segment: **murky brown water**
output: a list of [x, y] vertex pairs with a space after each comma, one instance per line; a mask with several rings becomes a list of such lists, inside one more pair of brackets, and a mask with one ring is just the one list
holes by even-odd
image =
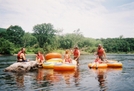
[[[93, 61], [96, 58], [92, 55], [81, 55], [80, 62], [80, 64], [76, 71], [66, 71], [62, 72], [58, 71], [54, 71], [53, 69], [38, 69], [37, 71], [25, 73], [26, 74], [20, 74], [7, 72], [3, 72], [4, 68], [15, 62], [16, 58], [15, 56], [0, 56], [0, 91], [134, 91], [134, 55], [121, 55], [117, 54], [119, 55], [108, 55], [107, 58], [119, 61], [123, 63], [123, 68], [114, 69], [110, 68], [100, 69], [89, 69], [88, 67], [88, 63]], [[34, 60], [35, 57], [33, 56], [27, 56], [30, 60]]]

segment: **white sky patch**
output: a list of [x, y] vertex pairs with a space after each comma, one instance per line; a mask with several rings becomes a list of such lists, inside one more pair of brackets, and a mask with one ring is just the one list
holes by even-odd
[[[118, 36], [122, 35], [125, 37], [134, 37], [134, 2], [130, 0], [122, 0], [125, 2], [121, 3], [120, 2], [122, 1], [118, 0], [114, 1], [112, 6], [112, 0], [106, 1], [108, 0], [82, 0], [84, 1], [78, 0], [0, 0], [0, 27], [3, 28], [7, 28], [11, 25], [18, 25], [22, 27], [26, 32], [32, 32], [33, 26], [44, 23], [51, 23], [54, 27], [56, 29], [63, 29], [63, 33], [71, 33], [75, 30], [80, 29], [80, 31], [85, 37], [100, 38], [109, 38], [120, 37]], [[113, 9], [105, 5], [108, 4], [112, 7], [113, 5]], [[118, 4], [115, 5], [116, 1]], [[127, 2], [130, 1], [132, 2]]]

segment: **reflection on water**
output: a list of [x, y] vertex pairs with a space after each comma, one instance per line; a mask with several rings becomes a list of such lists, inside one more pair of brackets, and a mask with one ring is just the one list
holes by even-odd
[[15, 74], [16, 81], [17, 87], [21, 87], [20, 88], [24, 87], [24, 74], [18, 73], [20, 74]]
[[80, 73], [79, 70], [79, 64], [74, 73], [74, 80], [76, 88], [78, 86], [79, 86]]
[[100, 91], [107, 91], [108, 89], [108, 84], [107, 86], [108, 82], [108, 78], [107, 80], [108, 74], [108, 73], [112, 72], [112, 74], [116, 74], [116, 77], [118, 73], [119, 74], [122, 70], [122, 68], [97, 68], [99, 69], [92, 68], [94, 69], [90, 69], [93, 73], [94, 75], [95, 73], [95, 78], [98, 82], [99, 88], [100, 86]]
[[[79, 84], [79, 68], [79, 67], [75, 69], [77, 70], [71, 71], [55, 71], [52, 69], [44, 69], [42, 68], [38, 69], [36, 76], [36, 79], [38, 84], [41, 84], [45, 87], [41, 87], [35, 90], [49, 90], [47, 89], [51, 90], [49, 89], [53, 90], [53, 89], [57, 91], [56, 89], [58, 85], [58, 89], [63, 89], [63, 88], [67, 87], [68, 88], [72, 86], [74, 84], [76, 85], [74, 86], [78, 86]], [[72, 83], [73, 81], [74, 83]], [[60, 88], [59, 87], [60, 84]]]
[[98, 80], [100, 88], [101, 89], [104, 91], [106, 91], [106, 87], [105, 89], [106, 86], [105, 85], [106, 81], [105, 83], [106, 79], [106, 70], [104, 69], [98, 69], [96, 73], [97, 73]]
[[100, 86], [100, 91], [106, 91], [106, 75], [107, 69], [105, 68], [101, 68], [95, 69], [96, 68], [92, 69], [91, 68], [92, 72], [94, 72], [96, 74], [95, 78], [98, 82], [99, 88]]
[[[32, 72], [24, 73], [13, 73], [3, 72], [4, 68], [5, 68], [16, 61], [15, 58], [17, 57], [8, 56], [10, 57], [0, 57], [0, 82], [0, 91], [45, 91], [90, 91], [134, 91], [134, 72], [133, 74], [134, 66], [134, 56], [132, 55], [108, 55], [107, 58], [117, 60], [122, 62], [123, 64], [123, 68], [111, 68], [99, 69], [101, 68], [95, 69], [89, 69], [88, 67], [88, 63], [93, 61], [94, 60], [94, 56], [90, 55], [82, 55], [80, 59], [80, 64], [75, 71], [55, 71], [52, 69], [45, 69], [41, 68], [36, 71]], [[31, 55], [29, 59], [32, 59]]]
[[56, 71], [54, 72], [55, 76], [59, 77], [61, 79], [59, 81], [63, 79], [66, 85], [69, 86], [70, 86], [71, 82], [71, 78], [73, 77], [74, 73], [74, 71]]
[[44, 80], [44, 76], [45, 74], [43, 70], [44, 69], [40, 69], [39, 67], [38, 72], [36, 78], [38, 82], [43, 81]]

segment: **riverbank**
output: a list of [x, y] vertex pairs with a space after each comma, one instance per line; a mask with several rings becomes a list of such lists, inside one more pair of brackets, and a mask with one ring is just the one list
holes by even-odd
[[[105, 53], [108, 54], [134, 54], [133, 52], [127, 52], [129, 53], [123, 52], [119, 52], [115, 53]], [[65, 54], [65, 50], [53, 50], [55, 51], [51, 51], [54, 52], [59, 53], [63, 55]], [[89, 53], [84, 51], [80, 51], [81, 53], [81, 55], [87, 55], [90, 54], [88, 55], [92, 54], [91, 55], [95, 53]], [[0, 56], [17, 56], [17, 54], [0, 54]], [[31, 53], [26, 53], [26, 55], [35, 55], [37, 54]], [[46, 52], [44, 55], [47, 54]]]

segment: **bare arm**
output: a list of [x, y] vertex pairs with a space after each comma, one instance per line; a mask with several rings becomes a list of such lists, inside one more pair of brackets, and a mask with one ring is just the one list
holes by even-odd
[[106, 53], [104, 49], [104, 56], [106, 59]]
[[36, 55], [36, 60], [38, 63], [38, 59]]
[[81, 57], [80, 56], [80, 50], [78, 50], [78, 57], [77, 58]]
[[26, 58], [24, 54], [22, 53], [21, 55], [24, 60], [26, 60]]
[[41, 56], [43, 56], [43, 60], [42, 63], [46, 62], [45, 61], [44, 55]]

